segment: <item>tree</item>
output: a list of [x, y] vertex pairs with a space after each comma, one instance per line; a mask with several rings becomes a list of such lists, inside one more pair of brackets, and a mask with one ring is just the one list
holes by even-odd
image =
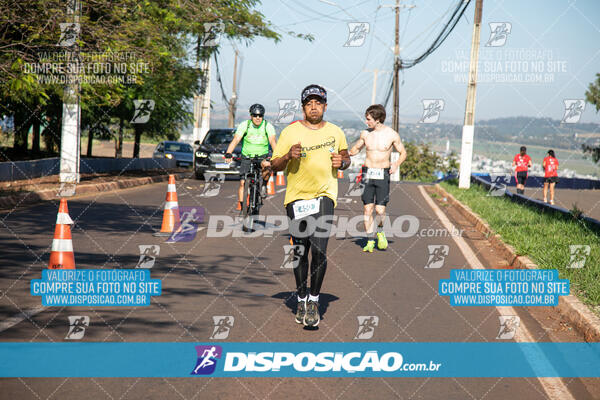
[[[107, 131], [99, 125], [118, 121], [119, 130], [135, 128], [138, 147], [141, 133], [158, 137], [176, 137], [178, 129], [192, 118], [185, 103], [197, 88], [200, 72], [187, 63], [189, 50], [196, 39], [204, 33], [204, 22], [224, 22], [226, 37], [243, 40], [247, 43], [260, 36], [276, 40], [280, 37], [263, 15], [254, 8], [261, 2], [254, 0], [190, 0], [183, 2], [176, 0], [144, 1], [133, 0], [81, 0], [80, 30], [78, 44], [82, 53], [134, 54], [135, 59], [150, 66], [147, 70], [130, 72], [132, 82], [120, 82], [110, 85], [83, 79], [95, 75], [84, 70], [79, 76], [82, 80], [80, 91], [82, 126], [93, 133]], [[45, 62], [53, 62], [51, 55], [61, 48], [57, 44], [61, 33], [59, 24], [66, 21], [66, 3], [62, 0], [8, 0], [0, 3], [0, 113], [15, 116], [14, 147], [22, 151], [27, 149], [27, 134], [34, 120], [44, 127], [43, 139], [49, 149], [58, 150], [60, 145], [63, 86], [59, 83], [46, 82], [40, 79], [45, 72], [31, 69]], [[151, 120], [142, 126], [132, 126], [128, 123], [133, 114], [133, 99], [154, 99], [156, 103]], [[113, 66], [117, 62], [107, 61]]]
[[406, 180], [431, 181], [435, 178], [434, 173], [437, 171], [445, 171], [456, 167], [456, 162], [450, 157], [447, 168], [444, 165], [444, 160], [434, 152], [431, 149], [429, 144], [416, 145], [410, 142], [404, 143], [407, 154], [405, 161], [400, 166], [399, 171], [401, 179]]
[[[596, 112], [600, 112], [600, 72], [596, 76], [596, 81], [591, 83], [590, 84], [585, 94], [587, 102], [595, 106]], [[590, 146], [583, 143], [582, 147], [584, 154], [590, 153], [594, 162], [600, 161], [600, 147], [596, 146]]]

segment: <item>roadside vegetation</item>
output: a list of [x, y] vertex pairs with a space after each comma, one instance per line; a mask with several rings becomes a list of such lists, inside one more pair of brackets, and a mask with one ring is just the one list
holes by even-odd
[[[572, 214], [566, 215], [556, 212], [544, 212], [526, 205], [516, 203], [505, 197], [488, 196], [487, 190], [477, 185], [473, 185], [467, 190], [459, 189], [456, 181], [441, 182], [441, 186], [461, 202], [469, 207], [489, 224], [492, 230], [501, 236], [504, 242], [514, 247], [519, 255], [526, 255], [541, 268], [558, 270], [561, 279], [570, 279], [571, 294], [576, 294], [581, 300], [592, 307], [596, 312], [600, 312], [600, 237], [599, 233]], [[572, 245], [587, 245], [591, 250], [583, 268], [568, 268], [573, 261], [571, 251]]]

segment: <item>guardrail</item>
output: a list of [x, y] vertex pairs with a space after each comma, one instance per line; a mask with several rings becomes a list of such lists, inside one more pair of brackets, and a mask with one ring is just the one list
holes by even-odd
[[[559, 181], [554, 188], [575, 189], [600, 189], [600, 180], [596, 180], [580, 178], [569, 178], [559, 177]], [[542, 187], [544, 182], [544, 177], [538, 176], [528, 176], [525, 187]], [[502, 176], [511, 177], [504, 182], [508, 186], [516, 186], [516, 182], [514, 174], [511, 175], [507, 174], [498, 173], [493, 176]], [[483, 178], [487, 178], [491, 180], [490, 173], [473, 173], [472, 176], [477, 176]]]
[[[479, 175], [471, 174], [471, 182], [482, 186], [489, 190], [495, 189], [495, 193], [500, 193], [515, 202], [525, 204], [539, 209], [545, 211], [545, 210], [558, 212], [566, 216], [574, 217], [570, 210], [559, 206], [551, 205], [540, 200], [530, 198], [520, 194], [512, 193], [507, 187], [506, 183], [495, 183], [484, 179], [485, 175]], [[597, 231], [600, 231], [600, 221], [585, 215], [586, 214], [581, 214], [579, 219], [587, 223], [592, 228]], [[571, 178], [563, 178], [567, 180]]]
[[[167, 169], [177, 168], [175, 159], [159, 158], [82, 158], [80, 160], [80, 173], [94, 173], [119, 172], [138, 170]], [[4, 162], [0, 162], [0, 181], [12, 181], [29, 179], [54, 175], [59, 174], [60, 158], [48, 158], [38, 160], [26, 161]]]

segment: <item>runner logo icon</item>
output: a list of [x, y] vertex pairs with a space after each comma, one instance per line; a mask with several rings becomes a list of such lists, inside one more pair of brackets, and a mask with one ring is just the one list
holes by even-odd
[[374, 332], [376, 326], [377, 328], [379, 319], [378, 316], [357, 316], [358, 321], [359, 325], [357, 333], [354, 339], [359, 339], [363, 340], [372, 339]]
[[211, 23], [204, 23], [204, 34], [201, 40], [201, 47], [214, 47], [218, 46], [220, 41], [221, 35], [224, 31], [224, 22], [213, 22]]
[[61, 32], [61, 35], [57, 44], [58, 46], [63, 47], [70, 47], [75, 44], [80, 32], [80, 23], [61, 23], [59, 24]]
[[434, 123], [438, 122], [440, 115], [441, 111], [444, 110], [445, 105], [445, 101], [442, 99], [422, 99], [423, 109], [423, 114], [421, 120], [418, 122], [427, 124]]
[[[348, 173], [350, 184], [347, 190], [345, 195], [351, 197], [362, 196], [366, 185], [362, 181], [362, 172], [357, 173]], [[338, 201], [339, 203], [339, 198]]]
[[304, 245], [284, 245], [284, 260], [281, 267], [283, 269], [293, 269], [298, 267], [301, 258], [304, 254], [305, 249]]
[[578, 123], [585, 108], [585, 101], [582, 99], [563, 99], [565, 110], [563, 118], [561, 122], [563, 123], [570, 124]]
[[366, 22], [348, 22], [348, 26], [349, 32], [348, 38], [343, 47], [359, 47], [363, 45], [370, 30], [370, 24]]
[[142, 99], [138, 100], [133, 100], [134, 104], [134, 115], [129, 123], [142, 124], [147, 123], [154, 108], [155, 106], [155, 101], [151, 99]]
[[431, 269], [435, 269], [440, 268], [443, 266], [445, 259], [449, 252], [449, 245], [428, 245], [428, 249], [429, 255], [428, 260], [425, 266], [425, 268]]
[[160, 245], [139, 245], [140, 257], [136, 266], [136, 268], [143, 268], [148, 269], [153, 267], [156, 259], [160, 252]]
[[208, 172], [204, 174], [205, 176], [205, 183], [203, 191], [198, 197], [214, 197], [218, 195], [220, 191], [221, 186], [225, 181], [225, 174], [219, 173], [216, 174]]
[[199, 228], [198, 224], [202, 223], [204, 214], [204, 207], [179, 207], [180, 217], [180, 221], [176, 221], [173, 232], [167, 241], [167, 243], [180, 242], [189, 242], [194, 239]]
[[570, 259], [569, 263], [568, 268], [584, 268], [587, 257], [590, 255], [590, 245], [570, 245]]
[[70, 328], [68, 333], [65, 338], [71, 340], [78, 340], [83, 338], [85, 333], [85, 328], [89, 327], [89, 323], [90, 319], [89, 316], [68, 316]]
[[499, 316], [500, 322], [500, 329], [498, 335], [495, 339], [505, 340], [509, 340], [513, 339], [520, 324], [520, 318], [517, 316]]
[[510, 175], [504, 174], [498, 175], [490, 174], [491, 183], [487, 196], [504, 196], [508, 185], [510, 182]]
[[212, 335], [211, 334], [210, 339], [222, 340], [228, 338], [230, 331], [233, 327], [234, 321], [235, 320], [233, 316], [213, 316], [214, 327]]
[[213, 374], [215, 370], [217, 365], [217, 359], [220, 359], [222, 356], [222, 350], [221, 346], [216, 345], [212, 346], [200, 345], [202, 346], [195, 346], [198, 357], [196, 365], [194, 369], [191, 373], [191, 375], [208, 375]]
[[296, 99], [278, 99], [279, 108], [279, 112], [277, 117], [274, 122], [280, 124], [289, 124], [294, 120], [296, 112], [300, 111], [300, 101]]
[[508, 22], [489, 22], [490, 30], [490, 37], [487, 43], [486, 42], [486, 47], [501, 47], [505, 45], [509, 34], [511, 33], [512, 28], [512, 24]]

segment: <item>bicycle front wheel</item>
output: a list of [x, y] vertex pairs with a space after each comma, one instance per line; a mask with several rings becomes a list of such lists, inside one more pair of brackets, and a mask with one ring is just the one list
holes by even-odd
[[251, 177], [247, 176], [245, 180], [243, 193], [242, 216], [242, 230], [245, 232], [251, 232], [253, 228], [252, 214], [253, 204], [253, 193], [251, 182]]

